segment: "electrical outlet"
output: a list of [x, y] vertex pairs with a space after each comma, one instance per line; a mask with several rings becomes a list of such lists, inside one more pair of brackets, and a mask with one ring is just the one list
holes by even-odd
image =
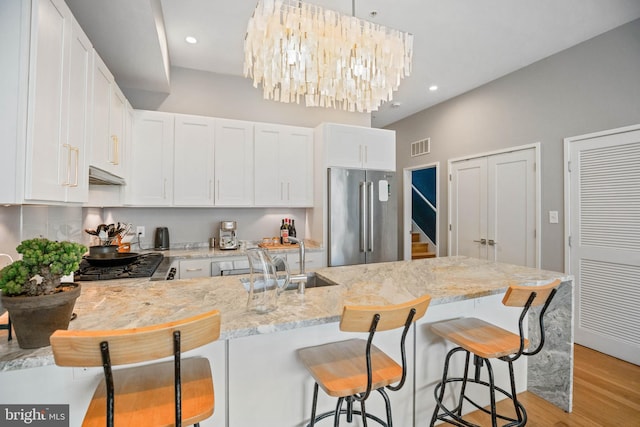
[[141, 237], [145, 237], [145, 227], [143, 226], [137, 226], [136, 229], [136, 235], [137, 235]]
[[553, 224], [557, 224], [558, 222], [558, 211], [549, 211], [549, 223]]

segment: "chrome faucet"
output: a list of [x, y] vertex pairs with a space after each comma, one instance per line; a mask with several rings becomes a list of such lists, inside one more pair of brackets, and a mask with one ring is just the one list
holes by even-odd
[[291, 243], [299, 243], [299, 259], [300, 267], [299, 274], [290, 276], [290, 282], [294, 283], [298, 282], [298, 293], [304, 293], [307, 279], [307, 276], [305, 272], [305, 245], [303, 239], [298, 239], [294, 237], [289, 236], [288, 238]]

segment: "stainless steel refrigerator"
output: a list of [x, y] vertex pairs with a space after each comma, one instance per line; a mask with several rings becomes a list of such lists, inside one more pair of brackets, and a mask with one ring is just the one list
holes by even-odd
[[328, 266], [335, 266], [372, 263], [398, 260], [397, 223], [397, 202], [394, 172], [354, 169], [328, 168]]

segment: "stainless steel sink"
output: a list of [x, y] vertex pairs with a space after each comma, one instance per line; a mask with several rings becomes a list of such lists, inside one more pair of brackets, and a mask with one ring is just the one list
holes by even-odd
[[[332, 286], [338, 285], [335, 283], [327, 280], [321, 277], [316, 275], [315, 272], [310, 272], [305, 274], [306, 278], [306, 283], [305, 288], [310, 288]], [[299, 286], [299, 281], [304, 279], [298, 275], [293, 275], [290, 277], [295, 278], [287, 286], [284, 290], [297, 290]], [[250, 280], [247, 276], [239, 279], [247, 291], [249, 290]], [[279, 276], [278, 280], [285, 281], [285, 276]]]

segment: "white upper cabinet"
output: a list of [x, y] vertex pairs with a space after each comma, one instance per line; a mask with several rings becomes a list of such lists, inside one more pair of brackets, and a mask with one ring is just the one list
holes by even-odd
[[78, 23], [73, 21], [72, 32], [69, 53], [69, 97], [67, 127], [67, 139], [63, 146], [66, 152], [66, 166], [62, 168], [64, 176], [63, 180], [67, 188], [67, 194], [66, 201], [73, 202], [86, 202], [88, 198], [88, 163], [90, 147], [89, 141], [90, 135], [89, 127], [91, 64], [92, 45], [80, 27]]
[[92, 142], [91, 165], [121, 177], [125, 177], [126, 171], [124, 160], [126, 138], [125, 129], [126, 105], [127, 101], [117, 85], [111, 73], [94, 49], [92, 69], [93, 74], [92, 85]]
[[313, 129], [188, 115], [136, 110], [134, 114], [134, 132], [131, 150], [131, 176], [126, 194], [126, 204], [137, 206], [233, 207], [276, 206], [304, 207], [313, 205]]
[[130, 183], [127, 187], [127, 201], [133, 205], [142, 206], [168, 206], [172, 205], [173, 185], [174, 123], [174, 115], [169, 113], [146, 111], [135, 111], [134, 116], [132, 158], [132, 162]]
[[174, 194], [173, 201], [175, 206], [214, 206], [214, 153], [215, 119], [197, 116], [175, 115], [174, 171]]
[[394, 171], [396, 167], [395, 132], [390, 130], [335, 124], [323, 124], [321, 127], [326, 166], [331, 167], [357, 168]]
[[[13, 90], [19, 94], [21, 84], [28, 84], [26, 103], [16, 97], [18, 110], [26, 105], [26, 115], [22, 116], [18, 112], [18, 121], [12, 125], [20, 127], [20, 120], [26, 116], [26, 144], [24, 148], [24, 169], [16, 165], [15, 174], [7, 182], [15, 185], [14, 202], [32, 201], [63, 202], [85, 202], [89, 193], [85, 162], [85, 145], [87, 126], [87, 104], [89, 77], [89, 61], [90, 43], [63, 0], [34, 0], [32, 4], [30, 34], [21, 33], [18, 39], [8, 38], [3, 43], [16, 43], [16, 48], [20, 50], [20, 57], [28, 57], [28, 77], [8, 72], [8, 76], [19, 77]], [[9, 149], [11, 153], [19, 153], [21, 149], [19, 138], [14, 149]], [[7, 12], [11, 14], [17, 10], [8, 7]], [[22, 13], [18, 19], [26, 19]], [[11, 66], [19, 67], [19, 61]]]
[[255, 124], [255, 175], [254, 179], [255, 201], [255, 206], [279, 206], [302, 207], [313, 205], [313, 130], [308, 128], [266, 124]]
[[254, 158], [254, 139], [253, 135], [254, 123], [235, 120], [215, 119], [215, 142], [214, 146], [215, 174], [215, 206], [253, 206]]

